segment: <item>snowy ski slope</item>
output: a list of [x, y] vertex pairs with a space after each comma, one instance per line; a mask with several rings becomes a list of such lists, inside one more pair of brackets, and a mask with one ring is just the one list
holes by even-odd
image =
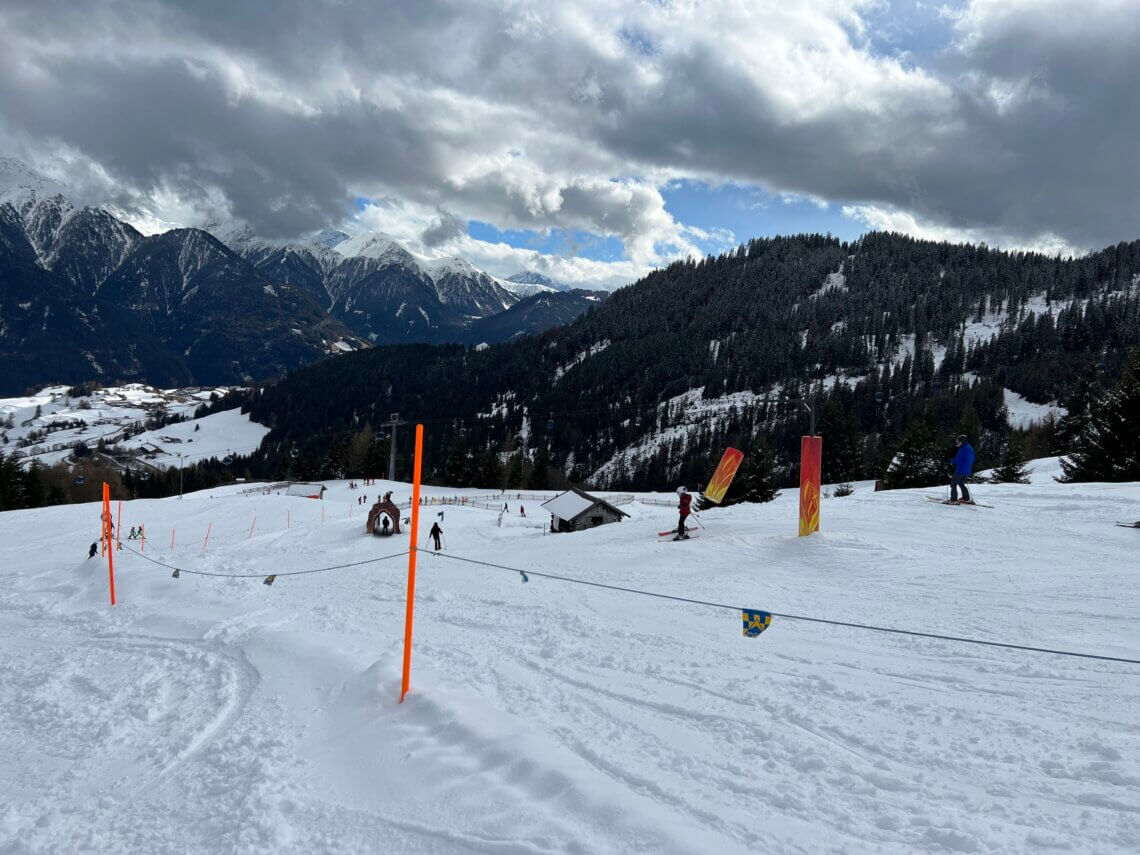
[[[181, 576], [124, 550], [117, 559], [118, 606], [108, 607], [106, 563], [84, 559], [99, 515], [93, 504], [0, 514], [0, 852], [337, 853], [1137, 852], [1140, 848], [1140, 666], [1036, 654], [777, 619], [759, 639], [742, 638], [739, 613], [520, 575], [424, 554], [420, 558], [411, 695], [397, 705], [407, 559], [296, 576], [284, 574], [401, 552], [408, 542], [365, 537], [360, 491], [374, 497], [385, 484], [354, 491], [328, 481], [326, 501], [222, 491], [124, 505], [122, 527], [147, 524], [146, 556], [187, 569], [255, 578]], [[1140, 485], [1060, 485], [1050, 479], [1056, 463], [1039, 461], [1033, 485], [977, 487], [994, 510], [944, 507], [922, 501], [923, 490], [825, 499], [820, 536], [795, 537], [795, 497], [706, 513], [700, 540], [662, 544], [655, 535], [676, 519], [669, 508], [627, 505], [633, 519], [578, 534], [545, 535], [538, 501], [511, 504], [501, 528], [493, 511], [447, 506], [442, 525], [449, 555], [745, 607], [1140, 659], [1139, 532], [1111, 526], [1114, 520], [1140, 520]], [[421, 521], [423, 544], [437, 508], [427, 508]], [[282, 573], [268, 588], [258, 574]]]

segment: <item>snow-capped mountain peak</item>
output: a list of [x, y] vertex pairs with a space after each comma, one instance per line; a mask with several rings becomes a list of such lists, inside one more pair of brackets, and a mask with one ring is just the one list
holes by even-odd
[[336, 229], [328, 228], [322, 230], [312, 239], [315, 244], [329, 249], [333, 249], [338, 245], [349, 239], [350, 236], [344, 232]]
[[60, 183], [46, 177], [32, 169], [24, 162], [14, 158], [0, 157], [0, 204], [11, 202], [18, 211], [38, 201], [57, 195], [62, 196], [67, 189]]
[[382, 258], [393, 261], [399, 260], [408, 263], [415, 264], [415, 259], [410, 252], [406, 249], [392, 236], [379, 232], [364, 232], [336, 244], [332, 249], [337, 253], [346, 258], [357, 257], [378, 259]]

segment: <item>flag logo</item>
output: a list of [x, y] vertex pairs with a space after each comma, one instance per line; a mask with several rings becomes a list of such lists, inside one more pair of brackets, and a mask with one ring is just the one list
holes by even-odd
[[771, 625], [772, 615], [768, 612], [756, 610], [742, 610], [743, 634], [746, 637], [754, 637], [758, 636]]

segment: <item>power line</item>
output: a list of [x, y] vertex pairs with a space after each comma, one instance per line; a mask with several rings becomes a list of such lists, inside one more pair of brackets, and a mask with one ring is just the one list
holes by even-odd
[[[1077, 652], [917, 631], [770, 611], [770, 615], [786, 619], [939, 640], [1055, 655], [1129, 664], [1140, 665], [1140, 659], [1135, 659]], [[433, 552], [436, 556], [520, 574], [525, 578], [533, 576], [633, 594], [739, 612], [749, 608], [720, 603], [699, 600], [552, 574], [520, 569], [441, 552]]]

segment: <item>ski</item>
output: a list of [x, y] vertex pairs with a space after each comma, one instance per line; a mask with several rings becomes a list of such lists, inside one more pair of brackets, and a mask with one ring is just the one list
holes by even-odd
[[[674, 536], [668, 541], [664, 540], [664, 536], [660, 535], [659, 534], [659, 538], [662, 538], [662, 542], [671, 542], [676, 539], [676, 532], [675, 531], [671, 532], [668, 532], [665, 534]], [[695, 539], [699, 538], [700, 534], [690, 534], [686, 537], [680, 539], [684, 540], [691, 539]]]
[[928, 501], [944, 505], [953, 506], [977, 507], [993, 509], [995, 506], [976, 502], [970, 503], [951, 503], [947, 500], [940, 497], [932, 496], [925, 496], [924, 498]]
[[1115, 525], [1119, 527], [1129, 528], [1134, 529], [1140, 529], [1140, 522], [1130, 524], [1126, 523], [1116, 522]]

